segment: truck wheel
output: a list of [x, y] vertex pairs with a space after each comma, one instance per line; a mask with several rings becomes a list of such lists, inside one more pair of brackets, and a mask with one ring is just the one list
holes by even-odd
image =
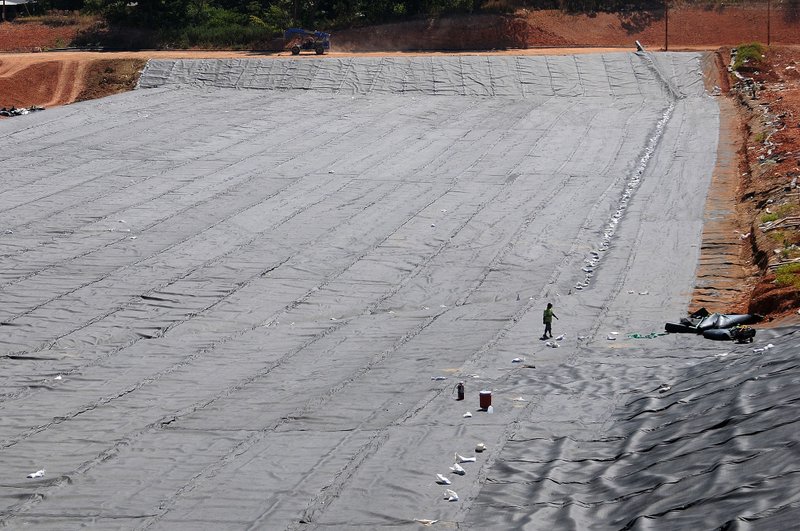
[[321, 55], [324, 54], [325, 49], [324, 48], [322, 45], [318, 45], [315, 47], [315, 51], [317, 55]]
[[291, 50], [292, 55], [299, 55], [301, 50], [299, 46], [296, 45], [292, 47]]

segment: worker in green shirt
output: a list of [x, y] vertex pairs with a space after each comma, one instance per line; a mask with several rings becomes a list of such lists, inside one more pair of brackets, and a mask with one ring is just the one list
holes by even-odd
[[552, 303], [548, 303], [546, 308], [543, 313], [543, 323], [545, 326], [545, 330], [543, 335], [540, 339], [544, 340], [548, 338], [553, 338], [552, 334], [551, 327], [553, 317], [558, 318], [553, 311], [553, 307]]

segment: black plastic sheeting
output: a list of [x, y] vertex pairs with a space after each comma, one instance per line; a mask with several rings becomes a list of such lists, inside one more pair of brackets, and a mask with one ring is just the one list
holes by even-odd
[[697, 330], [704, 331], [710, 329], [727, 329], [735, 326], [755, 323], [761, 320], [758, 316], [751, 314], [744, 314], [730, 315], [714, 313], [703, 319], [697, 326]]
[[670, 323], [665, 324], [665, 331], [672, 333], [691, 333], [702, 334], [706, 339], [721, 340], [728, 340], [754, 336], [755, 332], [749, 329], [744, 333], [738, 333], [734, 330], [750, 324], [758, 323], [763, 320], [763, 316], [756, 314], [729, 314], [709, 313], [705, 308], [701, 308], [686, 318], [682, 318], [680, 324]]
[[9, 108], [4, 107], [0, 109], [0, 116], [5, 117], [23, 116], [33, 112], [44, 110], [44, 108], [40, 106], [33, 106], [26, 108], [17, 108], [13, 106]]
[[[675, 375], [669, 384], [654, 382], [651, 389], [631, 393], [612, 415], [609, 429], [600, 435], [587, 425], [563, 436], [545, 436], [535, 423], [522, 428], [507, 444], [503, 456], [487, 474], [487, 482], [468, 516], [469, 529], [490, 528], [500, 520], [506, 529], [795, 529], [800, 512], [800, 360], [800, 338], [795, 330], [780, 332], [773, 348], [757, 349], [737, 345]], [[558, 381], [547, 386], [558, 394]]]

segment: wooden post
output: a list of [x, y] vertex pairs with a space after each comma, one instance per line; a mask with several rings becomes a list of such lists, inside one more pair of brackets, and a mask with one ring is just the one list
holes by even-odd
[[771, 35], [770, 37], [771, 29], [771, 0], [767, 0], [767, 46], [770, 46], [771, 42]]
[[2, 22], [5, 22], [6, 18], [6, 0], [2, 0]]
[[664, 50], [668, 52], [668, 1], [670, 0], [664, 0], [664, 15], [665, 21]]

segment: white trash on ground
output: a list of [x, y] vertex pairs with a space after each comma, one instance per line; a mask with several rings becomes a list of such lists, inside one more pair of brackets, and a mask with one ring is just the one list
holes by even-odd
[[445, 499], [452, 502], [453, 501], [458, 501], [458, 494], [454, 491], [450, 489], [446, 489], [444, 495], [444, 499]]

